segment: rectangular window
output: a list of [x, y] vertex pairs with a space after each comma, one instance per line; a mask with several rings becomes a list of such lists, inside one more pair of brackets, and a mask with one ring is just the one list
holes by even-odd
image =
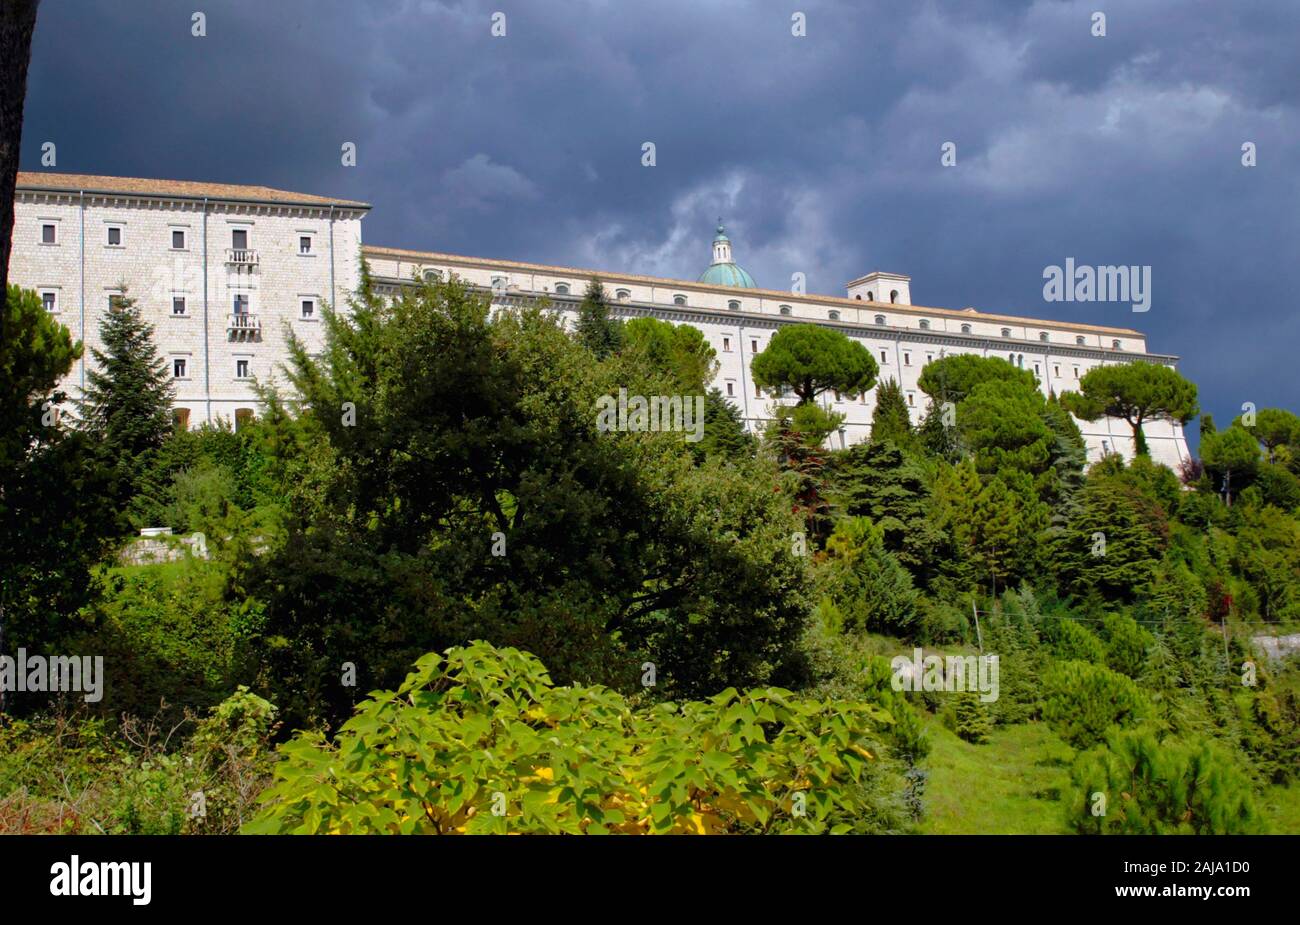
[[186, 313], [186, 299], [182, 296], [173, 296], [172, 301], [172, 310], [173, 316], [184, 316]]
[[730, 397], [734, 396], [734, 382], [729, 380], [728, 380], [726, 384], [727, 388], [727, 395]]
[[247, 294], [235, 294], [233, 298], [233, 313], [239, 315], [248, 313], [249, 303], [249, 298]]
[[926, 364], [928, 365], [933, 362], [933, 353], [926, 353]]
[[1060, 376], [1060, 369], [1059, 365], [1054, 365], [1053, 369], [1053, 373], [1054, 377], [1059, 378]]
[[245, 379], [249, 378], [249, 359], [236, 359], [235, 364], [235, 378], [240, 379]]
[[723, 336], [723, 352], [731, 352], [731, 338]]
[[1041, 378], [1041, 367], [1039, 363], [1034, 363], [1034, 373], [1036, 378]]
[[186, 378], [187, 368], [187, 360], [184, 358], [173, 358], [172, 364], [173, 366], [173, 377], [176, 379], [182, 379]]
[[185, 231], [182, 229], [173, 229], [171, 232], [171, 248], [175, 250], [184, 250], [186, 246], [185, 241]]
[[314, 300], [310, 299], [302, 299], [300, 306], [301, 318], [306, 319], [310, 319], [314, 317]]
[[914, 406], [914, 394], [910, 392], [907, 395], [907, 401], [909, 406]]
[[119, 226], [110, 226], [107, 227], [107, 245], [113, 247], [118, 247], [122, 246], [123, 238], [123, 229]]
[[1074, 365], [1073, 370], [1073, 375], [1075, 379], [1079, 379], [1079, 367]]
[[237, 250], [246, 250], [248, 247], [248, 233], [246, 229], [232, 229], [232, 249]]
[[887, 353], [883, 348], [880, 352], [880, 359], [881, 365], [885, 365], [887, 362]]
[[57, 244], [57, 225], [54, 223], [43, 223], [41, 227], [41, 243], [50, 245]]
[[756, 354], [759, 352], [758, 344], [758, 340], [755, 338], [751, 340], [751, 353]]
[[903, 362], [905, 366], [910, 366], [910, 352], [903, 352]]
[[754, 389], [755, 397], [760, 399], [762, 396], [762, 391], [761, 387], [756, 384]]
[[309, 255], [312, 251], [312, 238], [308, 235], [299, 235], [299, 255]]
[[57, 311], [57, 294], [54, 292], [43, 292], [41, 295], [43, 307], [47, 312], [54, 313]]

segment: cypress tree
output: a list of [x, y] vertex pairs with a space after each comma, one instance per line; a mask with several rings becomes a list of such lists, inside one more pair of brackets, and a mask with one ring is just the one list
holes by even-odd
[[896, 380], [891, 379], [881, 383], [877, 390], [876, 405], [873, 412], [871, 438], [873, 442], [892, 441], [901, 445], [910, 444], [913, 434], [908, 410], [901, 388]]
[[593, 277], [590, 281], [580, 305], [576, 331], [578, 340], [599, 359], [603, 359], [618, 351], [623, 343], [623, 323], [611, 317], [606, 293], [600, 280]]

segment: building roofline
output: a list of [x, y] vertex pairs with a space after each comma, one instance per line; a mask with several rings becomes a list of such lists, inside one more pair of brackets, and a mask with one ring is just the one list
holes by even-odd
[[585, 278], [594, 276], [606, 281], [636, 282], [675, 288], [689, 288], [723, 294], [747, 293], [753, 297], [777, 300], [786, 299], [838, 306], [883, 308], [891, 311], [965, 320], [978, 319], [1066, 329], [1144, 337], [1143, 333], [1134, 329], [1103, 326], [966, 310], [877, 302], [818, 294], [795, 294], [780, 290], [752, 289], [715, 285], [694, 281], [544, 264], [432, 252], [363, 244], [363, 255], [385, 256], [418, 260], [424, 262], [473, 264], [494, 267], [553, 273]]
[[316, 208], [333, 206], [356, 211], [368, 211], [372, 205], [364, 202], [306, 194], [260, 186], [192, 181], [26, 171], [19, 171], [15, 191], [147, 198], [241, 203]]

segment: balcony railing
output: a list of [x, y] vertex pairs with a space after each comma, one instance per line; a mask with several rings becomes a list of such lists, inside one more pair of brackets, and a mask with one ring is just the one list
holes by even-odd
[[255, 340], [261, 338], [261, 323], [258, 315], [246, 313], [235, 313], [228, 316], [227, 330], [231, 340], [239, 339], [244, 340]]
[[256, 266], [259, 262], [258, 251], [251, 249], [241, 249], [229, 248], [226, 252], [226, 262], [228, 265], [245, 266]]

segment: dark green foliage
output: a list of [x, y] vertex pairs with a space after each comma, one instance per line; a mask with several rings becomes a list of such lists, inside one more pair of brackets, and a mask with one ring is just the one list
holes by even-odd
[[875, 440], [858, 444], [832, 458], [828, 492], [834, 505], [846, 515], [866, 517], [882, 530], [885, 547], [920, 580], [934, 569], [934, 551], [943, 541], [942, 534], [934, 527], [928, 516], [930, 497], [926, 472], [915, 458], [894, 444]]
[[917, 594], [910, 575], [885, 548], [882, 529], [862, 516], [841, 519], [827, 543], [827, 553], [825, 585], [849, 627], [889, 633], [906, 637], [913, 631], [917, 618]]
[[1046, 626], [1046, 634], [1052, 653], [1056, 659], [1064, 661], [1082, 661], [1098, 665], [1105, 664], [1106, 658], [1105, 646], [1099, 637], [1080, 623], [1069, 619], [1050, 621]]
[[[1227, 754], [1203, 737], [1158, 739], [1150, 730], [1140, 729], [1113, 735], [1107, 743], [1079, 756], [1071, 773], [1075, 789], [1067, 804], [1067, 818], [1072, 830], [1091, 834], [1247, 834], [1263, 830], [1248, 779]], [[1104, 800], [1104, 814], [1095, 813]]]
[[1142, 671], [1147, 661], [1147, 654], [1153, 643], [1152, 635], [1141, 627], [1131, 616], [1116, 611], [1105, 615], [1102, 626], [1105, 643], [1106, 664], [1113, 670], [1136, 679]]
[[143, 478], [155, 455], [173, 431], [172, 412], [173, 392], [170, 375], [154, 344], [152, 326], [145, 322], [135, 302], [124, 295], [110, 299], [110, 308], [101, 322], [100, 337], [105, 349], [92, 348], [93, 363], [88, 368], [85, 393], [79, 404], [82, 428], [93, 438], [104, 464], [115, 472], [118, 483], [115, 502], [123, 509], [141, 487]]
[[1079, 594], [1099, 592], [1108, 600], [1130, 600], [1143, 592], [1168, 544], [1169, 529], [1166, 514], [1159, 501], [1136, 480], [1118, 473], [1091, 477], [1075, 497], [1078, 505], [1074, 516], [1056, 536], [1054, 551], [1061, 588]]
[[[109, 498], [111, 475], [97, 463], [93, 445], [84, 434], [67, 430], [57, 415], [66, 396], [55, 388], [58, 380], [70, 370], [81, 349], [43, 307], [36, 293], [10, 286], [6, 298], [5, 339], [0, 344], [0, 653], [11, 654], [20, 646], [38, 650], [65, 636], [77, 609], [94, 596], [92, 570], [114, 529], [114, 514]], [[10, 706], [0, 691], [0, 709]]]
[[593, 278], [589, 282], [582, 301], [579, 306], [576, 326], [577, 340], [600, 360], [618, 351], [624, 343], [624, 326], [618, 319], [612, 318], [606, 293], [599, 279]]
[[872, 443], [884, 443], [889, 442], [901, 446], [910, 444], [913, 436], [909, 411], [900, 386], [896, 380], [890, 379], [878, 385], [876, 392], [876, 404], [872, 415], [871, 438]]
[[878, 366], [865, 346], [834, 329], [814, 324], [795, 324], [781, 327], [766, 347], [751, 363], [754, 382], [763, 389], [791, 388], [803, 404], [813, 402], [818, 395], [831, 390], [850, 395], [855, 395], [869, 390], [876, 381]]
[[1234, 495], [1248, 486], [1256, 475], [1260, 458], [1259, 446], [1254, 436], [1242, 427], [1233, 426], [1207, 437], [1201, 444], [1201, 456], [1214, 488], [1220, 492], [1226, 504], [1231, 506]]
[[1003, 359], [964, 354], [942, 357], [925, 365], [918, 381], [919, 387], [938, 404], [948, 401], [958, 404], [972, 394], [977, 386], [992, 381], [1008, 382], [1022, 386], [1027, 391], [1036, 391], [1035, 377], [1029, 371], [1017, 368]]
[[[703, 394], [716, 374], [718, 367], [716, 352], [698, 328], [684, 324], [679, 325], [647, 317], [634, 319], [623, 325], [622, 342], [629, 359], [646, 363], [670, 378], [679, 392], [692, 395]], [[580, 341], [584, 337], [581, 326], [579, 332]]]
[[699, 456], [737, 462], [750, 459], [754, 456], [757, 446], [757, 439], [745, 429], [740, 410], [715, 387], [706, 393], [704, 437], [699, 443], [693, 445]]

